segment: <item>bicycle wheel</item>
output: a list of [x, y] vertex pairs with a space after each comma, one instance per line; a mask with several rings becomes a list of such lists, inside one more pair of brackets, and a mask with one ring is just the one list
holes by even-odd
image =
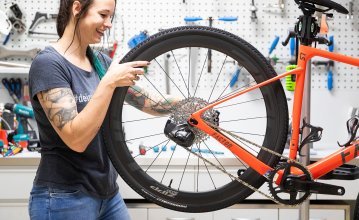
[[[219, 29], [193, 26], [194, 27], [181, 27], [165, 30], [151, 37], [129, 52], [121, 61], [147, 60], [151, 62], [147, 72], [136, 85], [140, 85], [141, 91], [136, 87], [131, 88], [138, 96], [143, 96], [152, 102], [151, 111], [170, 96], [178, 99], [168, 115], [151, 116], [126, 103], [129, 94], [126, 88], [118, 88], [114, 93], [104, 125], [104, 135], [109, 156], [121, 177], [138, 193], [147, 199], [163, 207], [184, 212], [204, 212], [216, 210], [229, 206], [246, 198], [254, 192], [250, 189], [209, 164], [196, 157], [164, 135], [164, 127], [169, 118], [185, 123], [191, 112], [242, 89], [275, 76], [275, 72], [262, 55], [252, 46], [235, 35]], [[208, 112], [208, 120], [218, 123], [219, 127], [282, 154], [287, 137], [288, 119], [287, 102], [280, 82], [276, 82], [220, 104]], [[266, 179], [254, 171], [214, 139], [198, 130], [193, 129], [196, 138], [192, 146], [186, 148], [193, 152], [197, 152], [217, 166], [259, 189]], [[231, 138], [268, 165], [275, 166], [278, 162], [279, 158], [253, 145], [240, 141], [233, 134]], [[238, 75], [238, 81], [233, 84], [233, 75]], [[219, 117], [212, 114], [220, 112]], [[170, 165], [174, 169], [167, 169]], [[156, 102], [152, 97], [157, 97]]]

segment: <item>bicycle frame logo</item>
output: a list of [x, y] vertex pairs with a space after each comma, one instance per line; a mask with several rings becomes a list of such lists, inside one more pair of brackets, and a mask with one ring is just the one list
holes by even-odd
[[[347, 152], [342, 152], [341, 155], [343, 164], [351, 160], [350, 159], [350, 158], [347, 159], [348, 156], [350, 156], [350, 151], [345, 151]], [[358, 156], [359, 156], [359, 144], [356, 144], [355, 147], [354, 154], [354, 158]]]
[[212, 135], [213, 139], [214, 138], [227, 148], [230, 149], [233, 145], [225, 138], [221, 136], [218, 132], [214, 132]]
[[[292, 135], [290, 145], [289, 159], [290, 158], [295, 160], [297, 155], [299, 142], [300, 127], [302, 103], [304, 90], [306, 69], [307, 63], [312, 57], [317, 56], [348, 64], [355, 66], [359, 66], [359, 58], [356, 58], [315, 48], [309, 46], [299, 45], [299, 56], [297, 68], [276, 76], [258, 84], [237, 92], [225, 98], [212, 103], [192, 114], [191, 119], [197, 123], [191, 123], [189, 119], [190, 124], [208, 134], [230, 150], [234, 154], [258, 173], [264, 175], [273, 169], [261, 161], [254, 155], [249, 152], [237, 143], [236, 143], [204, 122], [201, 116], [205, 111], [229, 100], [279, 80], [289, 75], [296, 75], [296, 87], [294, 93], [294, 98], [292, 116]], [[345, 163], [359, 156], [359, 141], [357, 140], [351, 145], [340, 149], [332, 154], [327, 156], [316, 162], [307, 166], [307, 168], [312, 175], [313, 179], [317, 179]], [[302, 174], [302, 171], [294, 169], [293, 174]], [[279, 179], [281, 179], [283, 173], [279, 173]]]
[[301, 52], [299, 57], [300, 59], [301, 60], [305, 61], [306, 55], [307, 54], [302, 53]]

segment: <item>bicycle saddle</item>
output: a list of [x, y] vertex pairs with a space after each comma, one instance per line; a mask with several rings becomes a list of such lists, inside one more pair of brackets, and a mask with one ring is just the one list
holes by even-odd
[[326, 7], [329, 9], [333, 9], [339, 13], [346, 14], [350, 13], [349, 12], [346, 8], [339, 4], [333, 1], [329, 0], [296, 0], [294, 1], [298, 4], [303, 3], [309, 3], [318, 5]]

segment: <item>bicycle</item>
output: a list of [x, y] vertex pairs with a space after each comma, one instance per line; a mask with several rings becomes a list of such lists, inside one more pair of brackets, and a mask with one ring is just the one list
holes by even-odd
[[[147, 199], [163, 207], [184, 212], [204, 212], [218, 210], [242, 201], [255, 192], [279, 204], [290, 205], [298, 205], [304, 201], [313, 193], [343, 195], [345, 191], [343, 187], [313, 182], [321, 177], [358, 156], [359, 152], [359, 141], [356, 135], [359, 117], [354, 117], [348, 122], [351, 138], [341, 149], [308, 166], [304, 166], [295, 159], [302, 145], [320, 140], [321, 132], [320, 128], [303, 123], [311, 128], [311, 134], [300, 141], [300, 119], [307, 61], [314, 56], [319, 56], [359, 67], [359, 59], [310, 47], [315, 42], [330, 44], [326, 38], [317, 35], [319, 27], [313, 15], [317, 10], [325, 13], [333, 9], [340, 13], [349, 13], [344, 7], [332, 1], [310, 0], [295, 0], [303, 14], [296, 23], [295, 36], [301, 42], [297, 51], [297, 68], [278, 75], [263, 55], [251, 45], [237, 36], [222, 30], [214, 28], [194, 26], [187, 26], [168, 29], [152, 36], [130, 51], [121, 62], [137, 60], [148, 60], [152, 63], [142, 82], [145, 88], [154, 88], [164, 102], [159, 102], [137, 87], [131, 87], [133, 92], [150, 100], [152, 104], [165, 110], [163, 103], [169, 103], [167, 93], [184, 97], [181, 101], [175, 102], [167, 116], [150, 117], [125, 103], [128, 88], [118, 88], [114, 93], [103, 128], [108, 154], [115, 168], [130, 187]], [[290, 142], [290, 152], [288, 157], [282, 154], [287, 140], [288, 126], [288, 110], [287, 101], [280, 80], [289, 75], [296, 75], [296, 82], [292, 118], [292, 134]], [[250, 80], [249, 84], [230, 90], [229, 83], [223, 84], [228, 74], [221, 74], [223, 69], [232, 69], [236, 67]], [[177, 180], [167, 174], [169, 165], [183, 169]], [[212, 57], [212, 73], [202, 76], [210, 49]], [[141, 152], [155, 155], [151, 159], [143, 157], [138, 150], [138, 145], [148, 145], [147, 149]], [[150, 170], [159, 162], [163, 167], [162, 175]], [[270, 195], [258, 189], [264, 182], [268, 183]], [[190, 180], [194, 187], [186, 188], [183, 182]], [[164, 85], [160, 73], [155, 71], [164, 72], [166, 80]], [[220, 65], [215, 65], [214, 60], [221, 60]], [[316, 5], [322, 6], [327, 9], [318, 9]], [[245, 133], [241, 128], [251, 129]], [[212, 83], [211, 90], [206, 88]], [[145, 108], [152, 107], [144, 103]], [[169, 59], [173, 65], [169, 67]], [[157, 153], [151, 151], [157, 148]], [[164, 62], [164, 67], [159, 63]], [[171, 150], [165, 150], [171, 146]]]

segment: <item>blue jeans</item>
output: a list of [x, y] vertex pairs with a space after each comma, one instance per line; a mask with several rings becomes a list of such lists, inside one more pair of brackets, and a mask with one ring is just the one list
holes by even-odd
[[106, 199], [104, 200], [92, 197], [77, 190], [70, 190], [58, 189], [50, 187], [33, 186], [29, 200], [29, 214], [31, 220], [105, 220], [131, 220], [126, 206], [120, 194], [118, 193], [110, 199]]

